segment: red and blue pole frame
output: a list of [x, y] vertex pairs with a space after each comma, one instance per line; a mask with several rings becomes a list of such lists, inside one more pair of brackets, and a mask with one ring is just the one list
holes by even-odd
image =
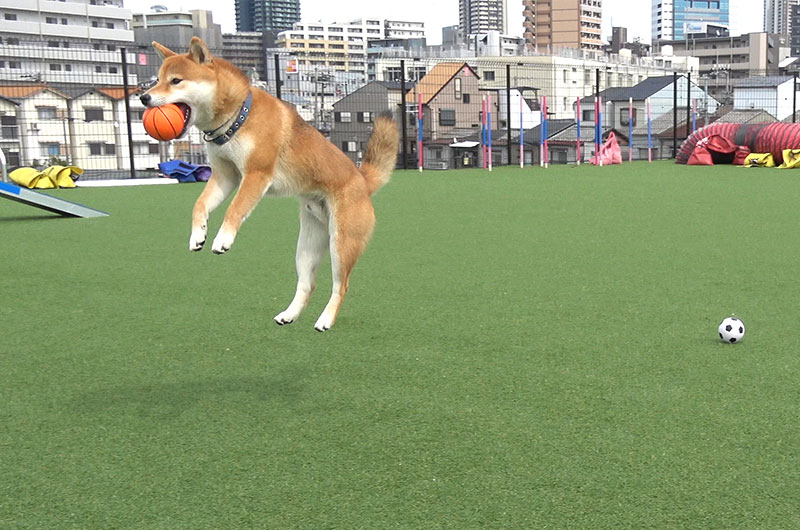
[[546, 119], [544, 107], [544, 96], [540, 102], [540, 124], [539, 129], [540, 133], [539, 142], [539, 149], [540, 167], [544, 167], [544, 135], [545, 119]]
[[633, 141], [633, 115], [634, 117], [633, 108], [633, 101], [631, 96], [629, 99], [629, 163], [632, 162], [633, 156], [633, 148], [634, 150]]
[[488, 152], [488, 169], [491, 173], [492, 169], [492, 114], [491, 110], [492, 104], [491, 94], [489, 94], [487, 101], [487, 120]]
[[520, 123], [519, 146], [519, 154], [520, 168], [524, 168], [524, 129], [523, 106], [523, 102], [522, 93], [520, 90], [519, 95], [519, 105]]
[[422, 100], [422, 94], [419, 94], [418, 99], [418, 160], [419, 160], [418, 164], [419, 172], [423, 171], [424, 158], [423, 155], [423, 123]]
[[603, 117], [602, 106], [602, 97], [598, 97], [597, 108], [598, 108], [597, 121], [597, 127], [598, 125], [597, 133], [598, 137], [597, 142], [598, 147], [596, 153], [598, 163], [601, 168], [603, 164], [602, 159], [600, 156], [600, 151], [602, 148], [602, 121]]
[[692, 131], [693, 133], [697, 131], [697, 99], [695, 98], [692, 103]]
[[595, 155], [596, 159], [599, 159], [600, 147], [600, 121], [599, 96], [597, 96], [594, 102], [595, 120], [594, 135], [595, 151]]
[[647, 108], [647, 121], [648, 143], [648, 161], [652, 164], [652, 130], [651, 109], [651, 105], [650, 98], [647, 98], [646, 102]]
[[577, 134], [576, 157], [577, 165], [580, 165], [582, 156], [581, 149], [581, 99], [579, 96], [577, 99], [576, 112]]
[[486, 131], [487, 113], [486, 96], [482, 96], [482, 109], [481, 132], [481, 144], [483, 157], [482, 163], [483, 169], [487, 169], [487, 138]]
[[547, 100], [546, 96], [543, 96], [544, 118], [543, 124], [544, 162], [544, 167], [549, 169], [549, 156], [548, 133], [548, 128], [547, 105]]

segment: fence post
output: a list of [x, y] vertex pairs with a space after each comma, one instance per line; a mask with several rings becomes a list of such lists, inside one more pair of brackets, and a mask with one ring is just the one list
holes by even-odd
[[793, 81], [793, 108], [792, 123], [796, 123], [797, 109], [797, 92], [798, 72], [794, 72]]
[[400, 63], [401, 74], [400, 78], [401, 88], [401, 113], [400, 117], [401, 121], [402, 141], [402, 166], [404, 170], [408, 169], [408, 154], [407, 150], [408, 146], [407, 115], [406, 97], [405, 60], [401, 58]]
[[677, 155], [677, 124], [678, 102], [678, 73], [673, 71], [673, 135], [672, 158], [675, 158]]
[[126, 48], [122, 47], [121, 50], [121, 62], [123, 78], [124, 92], [124, 104], [125, 108], [128, 142], [130, 166], [130, 176], [132, 179], [136, 178], [133, 142], [130, 107], [128, 87], [128, 69], [126, 53]]
[[691, 82], [691, 70], [687, 75], [687, 104], [686, 102], [687, 109], [686, 132], [687, 139], [691, 133], [691, 93], [692, 89]]
[[281, 90], [280, 67], [279, 55], [275, 53], [274, 58], [274, 63], [276, 90], [276, 95], [277, 99], [282, 100]]
[[506, 64], [506, 77], [507, 81], [506, 92], [507, 120], [507, 148], [508, 164], [511, 165], [512, 161], [511, 122], [511, 68], [510, 64]]

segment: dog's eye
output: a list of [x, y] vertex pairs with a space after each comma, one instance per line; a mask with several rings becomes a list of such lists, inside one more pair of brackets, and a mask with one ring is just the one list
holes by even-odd
[[171, 84], [174, 85], [176, 85], [180, 83], [181, 83], [182, 79], [178, 78], [174, 78], [171, 80]]

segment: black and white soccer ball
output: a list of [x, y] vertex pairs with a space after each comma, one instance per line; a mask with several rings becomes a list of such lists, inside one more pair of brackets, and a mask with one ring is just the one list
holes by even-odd
[[745, 334], [745, 327], [743, 322], [739, 319], [735, 317], [726, 317], [719, 325], [719, 337], [724, 342], [733, 344], [741, 341]]

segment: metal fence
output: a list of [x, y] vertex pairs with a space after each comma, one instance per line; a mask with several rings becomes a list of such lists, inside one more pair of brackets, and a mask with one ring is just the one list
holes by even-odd
[[[683, 139], [699, 126], [719, 120], [746, 124], [797, 120], [797, 78], [792, 75], [751, 75], [745, 78], [723, 75], [678, 74], [662, 67], [633, 64], [599, 64], [540, 57], [452, 58], [377, 57], [358, 62], [327, 52], [299, 58], [278, 50], [265, 54], [267, 79], [253, 79], [253, 83], [295, 107], [299, 114], [359, 164], [376, 115], [389, 110], [396, 118], [402, 139], [398, 149], [398, 167], [433, 169], [585, 162], [594, 154], [596, 144], [615, 134], [625, 159], [672, 158]], [[157, 174], [159, 162], [176, 158], [196, 164], [207, 163], [201, 134], [195, 130], [172, 142], [159, 142], [145, 134], [141, 121], [144, 109], [137, 96], [154, 81], [161, 60], [151, 48], [78, 47], [64, 48], [47, 42], [5, 43], [0, 43], [0, 144], [11, 169], [22, 166], [41, 167], [55, 163], [76, 165], [86, 170], [86, 178], [133, 178]], [[247, 73], [256, 71], [250, 64], [240, 64]]]

